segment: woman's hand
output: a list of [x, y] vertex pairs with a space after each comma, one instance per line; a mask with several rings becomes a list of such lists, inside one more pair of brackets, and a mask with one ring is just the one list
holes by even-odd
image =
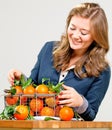
[[11, 69], [8, 73], [8, 80], [11, 85], [14, 85], [14, 81], [15, 79], [19, 80], [21, 76], [22, 72], [18, 70], [14, 69]]
[[62, 90], [58, 96], [59, 101], [58, 105], [59, 104], [62, 106], [77, 107], [81, 106], [83, 103], [83, 99], [81, 95], [73, 88], [65, 85], [62, 85], [64, 89], [65, 90]]

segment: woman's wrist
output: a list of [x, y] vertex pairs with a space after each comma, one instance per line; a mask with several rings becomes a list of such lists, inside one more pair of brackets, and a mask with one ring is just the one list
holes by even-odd
[[77, 113], [81, 114], [85, 112], [88, 107], [88, 102], [84, 96], [82, 96], [83, 102], [81, 106], [77, 107], [74, 108]]

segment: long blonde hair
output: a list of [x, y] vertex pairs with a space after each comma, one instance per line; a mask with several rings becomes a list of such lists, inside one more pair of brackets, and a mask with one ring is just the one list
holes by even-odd
[[69, 25], [70, 21], [73, 16], [81, 16], [79, 17], [90, 19], [90, 21], [91, 33], [94, 40], [92, 44], [90, 46], [87, 51], [82, 57], [75, 65], [74, 71], [77, 76], [81, 78], [95, 76], [97, 77], [108, 65], [105, 56], [109, 49], [108, 32], [108, 25], [106, 16], [104, 10], [96, 3], [82, 3], [82, 4], [72, 9], [69, 14], [67, 18], [66, 27], [66, 33], [61, 36], [61, 40], [58, 42], [54, 48], [53, 54], [54, 62], [54, 67], [55, 67], [57, 71], [65, 70], [68, 66], [73, 51], [70, 47], [67, 34], [67, 29]]

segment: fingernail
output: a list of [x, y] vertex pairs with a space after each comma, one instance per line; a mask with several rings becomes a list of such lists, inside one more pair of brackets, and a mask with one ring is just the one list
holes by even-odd
[[61, 91], [59, 95], [62, 95], [64, 93], [62, 92]]
[[61, 102], [57, 101], [56, 104], [59, 104]]
[[57, 99], [58, 99], [58, 96], [54, 97]]

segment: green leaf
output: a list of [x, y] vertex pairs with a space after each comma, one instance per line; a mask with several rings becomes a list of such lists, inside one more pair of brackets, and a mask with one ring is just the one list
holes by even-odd
[[49, 84], [50, 80], [49, 78], [42, 78], [42, 84], [46, 81], [48, 81]]
[[26, 80], [25, 76], [22, 74], [20, 78], [20, 80], [15, 79], [14, 82], [15, 87], [16, 85], [20, 86], [19, 85], [21, 86], [25, 84]]
[[15, 78], [14, 83], [15, 87], [17, 84], [19, 87], [20, 83], [20, 80], [16, 80]]
[[22, 73], [20, 80], [22, 87], [26, 82], [27, 80], [23, 74]]
[[3, 112], [1, 113], [0, 114], [0, 119], [2, 119], [2, 120], [7, 118], [4, 116], [4, 112]]
[[54, 85], [52, 81], [51, 83], [49, 78], [42, 78], [42, 83], [44, 84], [45, 81], [48, 81], [46, 85], [47, 85], [49, 90], [53, 92], [60, 93], [60, 91], [63, 89], [62, 84], [65, 82], [61, 82], [55, 85]]
[[34, 116], [30, 115], [30, 107], [28, 106], [27, 105], [28, 109], [28, 116], [26, 120], [34, 120]]
[[65, 82], [61, 82], [56, 85], [53, 85], [52, 87], [53, 91], [57, 92], [55, 93], [60, 93], [60, 92], [62, 89], [62, 84]]
[[46, 121], [53, 120], [57, 120], [55, 118], [51, 117], [45, 117], [44, 120]]
[[28, 78], [28, 79], [22, 87], [24, 89], [32, 83], [32, 79], [30, 78]]
[[15, 95], [16, 91], [17, 90], [13, 87], [10, 88], [12, 89], [5, 89], [4, 92], [6, 93], [10, 93], [11, 95]]
[[37, 85], [33, 83], [33, 85], [36, 89]]
[[9, 119], [13, 117], [14, 111], [14, 106], [6, 106], [3, 112], [5, 118]]
[[28, 114], [28, 116], [26, 120], [34, 120], [34, 117], [32, 115]]
[[10, 91], [11, 95], [15, 95], [16, 93], [16, 89], [15, 88], [11, 88]]

